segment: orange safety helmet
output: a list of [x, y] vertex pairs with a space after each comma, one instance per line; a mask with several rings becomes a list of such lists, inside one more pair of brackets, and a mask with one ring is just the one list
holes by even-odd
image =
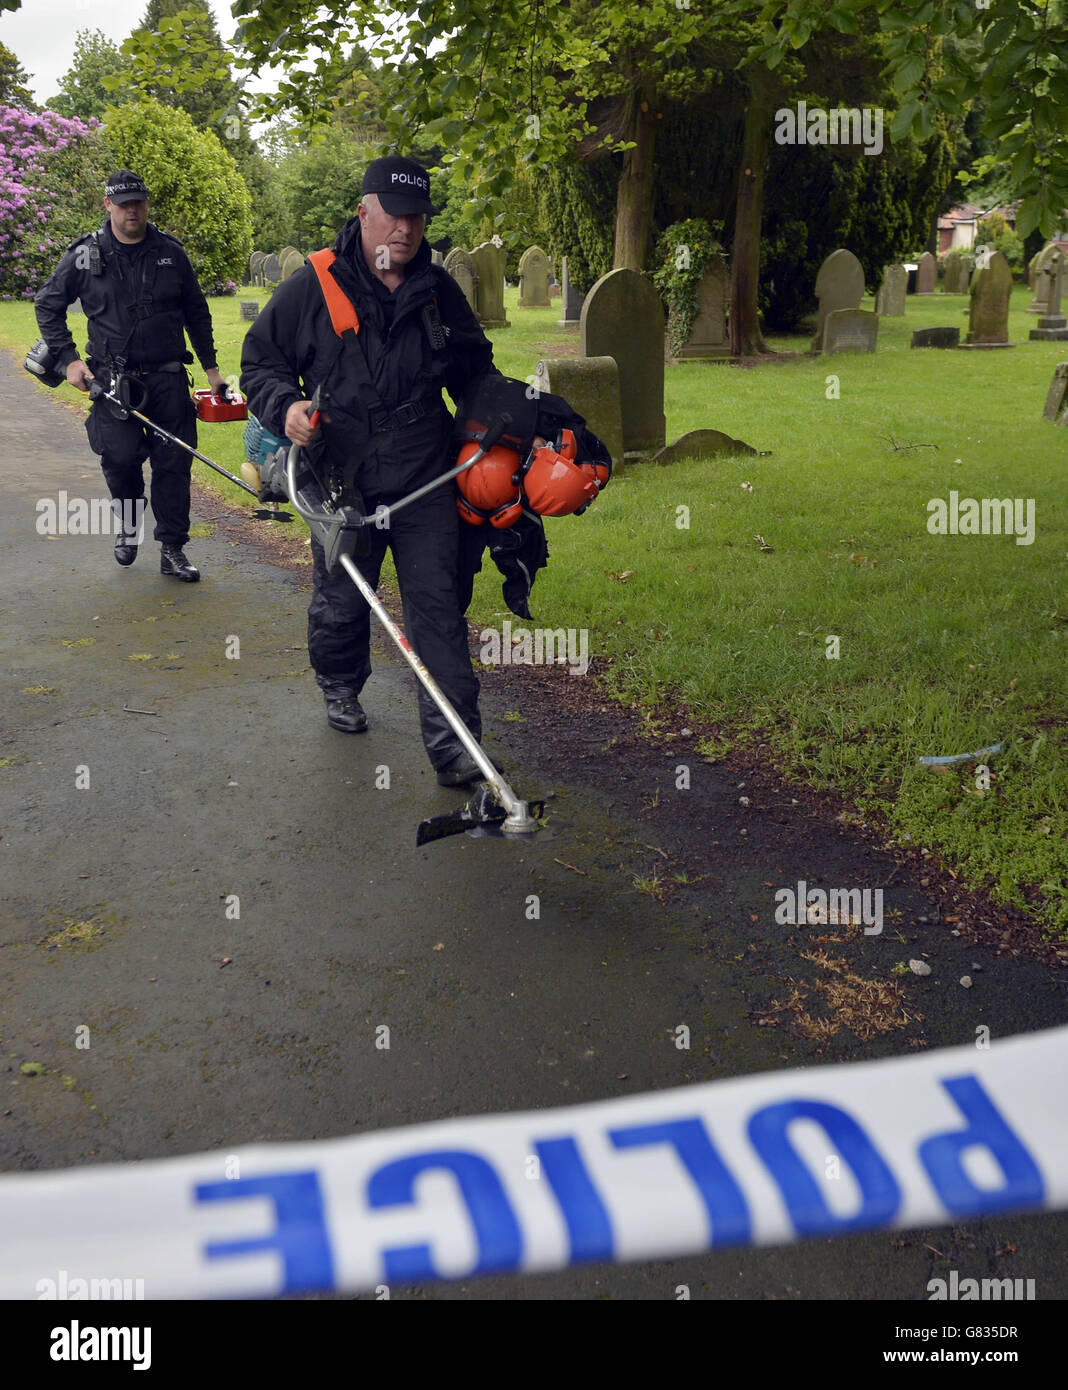
[[577, 463], [577, 442], [574, 432], [568, 428], [561, 428], [555, 443], [533, 448], [524, 466], [522, 481], [523, 492], [530, 509], [539, 515], [558, 516], [577, 514], [585, 510], [608, 480], [611, 470], [604, 465], [591, 462]]
[[[472, 525], [481, 525], [487, 520], [497, 529], [505, 529], [516, 523], [522, 513], [522, 495], [517, 481], [520, 459], [519, 453], [501, 441], [494, 445], [482, 459], [457, 477], [457, 508], [462, 519]], [[456, 463], [463, 464], [479, 450], [480, 444], [477, 437], [467, 440], [460, 449]]]

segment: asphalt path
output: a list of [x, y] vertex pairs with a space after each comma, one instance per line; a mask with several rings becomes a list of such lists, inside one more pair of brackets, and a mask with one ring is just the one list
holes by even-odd
[[[759, 778], [745, 807], [736, 772], [695, 761], [687, 796], [674, 791], [677, 751], [647, 745], [609, 710], [581, 722], [569, 704], [552, 739], [543, 737], [552, 690], [514, 670], [485, 676], [486, 746], [521, 792], [557, 791], [550, 835], [517, 843], [463, 835], [416, 849], [417, 822], [462, 804], [463, 795], [438, 788], [419, 739], [411, 675], [383, 650], [364, 698], [373, 727], [360, 738], [331, 732], [306, 661], [307, 574], [279, 562], [249, 523], [198, 491], [193, 520], [210, 516], [212, 533], [187, 548], [204, 580], [189, 586], [161, 576], [151, 538], [129, 570], [114, 564], [110, 536], [40, 536], [35, 525], [41, 499], [105, 494], [80, 418], [2, 358], [0, 404], [5, 423], [0, 518], [0, 1044], [0, 1163], [9, 1172], [156, 1158], [266, 1141], [315, 1140], [447, 1117], [556, 1106], [815, 1062], [907, 1054], [912, 1047], [964, 1043], [985, 1023], [995, 1038], [1065, 1022], [1066, 986], [1052, 964], [951, 934], [936, 905], [870, 836], [827, 821]], [[429, 1285], [394, 1297], [489, 1299], [675, 1298], [681, 1284], [697, 1299], [925, 1299], [927, 1281], [955, 1267], [961, 1276], [1034, 1278], [1039, 1299], [1068, 1295], [1068, 1217], [1006, 1217], [937, 1231], [864, 1235], [770, 1250], [719, 1250], [701, 1258]], [[856, 970], [885, 977], [888, 962], [928, 953], [933, 975], [904, 977], [907, 1023], [862, 1038], [838, 1031], [828, 1052], [772, 1011], [802, 971], [798, 934], [774, 925], [772, 887], [800, 880], [847, 886], [884, 884], [895, 931], [843, 944]], [[640, 891], [661, 869], [671, 891]], [[530, 728], [506, 717], [529, 700]], [[676, 1026], [692, 1029], [691, 1049], [675, 1047]]]

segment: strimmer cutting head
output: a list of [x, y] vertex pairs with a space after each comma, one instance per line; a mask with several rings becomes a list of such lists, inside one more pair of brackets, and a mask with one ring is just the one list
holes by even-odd
[[513, 837], [529, 836], [543, 829], [539, 822], [544, 815], [546, 798], [528, 802], [518, 801], [510, 813], [499, 801], [488, 784], [481, 782], [467, 804], [456, 811], [421, 821], [417, 833], [417, 846], [453, 835], [466, 832]]

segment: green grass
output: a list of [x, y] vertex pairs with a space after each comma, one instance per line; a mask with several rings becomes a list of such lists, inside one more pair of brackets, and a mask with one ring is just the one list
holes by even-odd
[[[913, 328], [967, 322], [961, 297], [909, 298], [905, 319], [882, 319], [877, 354], [774, 362], [757, 368], [684, 362], [666, 368], [668, 440], [690, 428], [715, 427], [772, 455], [627, 467], [585, 516], [547, 521], [552, 560], [534, 587], [534, 626], [588, 628], [590, 655], [614, 696], [660, 721], [678, 700], [711, 759], [759, 739], [787, 776], [839, 794], [866, 814], [883, 810], [897, 835], [941, 852], [965, 879], [1033, 912], [1050, 930], [1068, 932], [1068, 723], [1065, 716], [1068, 616], [1065, 582], [1068, 433], [1041, 419], [1053, 366], [1068, 355], [1068, 344], [1028, 342], [1027, 290], [1014, 291], [1008, 352], [911, 351]], [[962, 496], [1035, 498], [1036, 539], [1022, 547], [1010, 536], [932, 536], [927, 531], [927, 502], [956, 488]], [[577, 347], [577, 331], [557, 328], [558, 308], [519, 311], [514, 289], [506, 297], [512, 328], [492, 331], [497, 364], [509, 375], [527, 378], [540, 358]], [[970, 770], [934, 774], [915, 766], [919, 755], [960, 753], [998, 742], [1008, 745], [991, 763], [991, 788], [980, 796]], [[211, 300], [222, 373], [236, 374], [244, 326], [236, 298]], [[0, 304], [0, 345], [23, 352], [37, 337], [30, 305]], [[235, 473], [242, 462], [240, 425], [202, 426], [201, 448]], [[479, 578], [469, 616], [477, 625], [498, 625], [506, 614], [492, 565]], [[808, 335], [770, 342], [781, 352], [805, 352]], [[196, 472], [238, 502], [239, 492], [198, 464]], [[826, 636], [840, 637], [840, 659], [826, 659]], [[827, 376], [838, 376], [840, 399], [827, 399]], [[689, 529], [678, 528], [679, 507], [689, 508]], [[633, 570], [625, 584], [610, 576]]]

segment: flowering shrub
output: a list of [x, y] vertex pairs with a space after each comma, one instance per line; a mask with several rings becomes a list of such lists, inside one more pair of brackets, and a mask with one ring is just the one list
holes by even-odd
[[108, 172], [98, 123], [64, 118], [51, 111], [32, 112], [0, 104], [0, 299], [32, 298], [72, 240], [104, 221], [103, 186]]
[[231, 296], [236, 294], [238, 287], [236, 282], [230, 279], [223, 281], [217, 281], [205, 292], [212, 297]]

